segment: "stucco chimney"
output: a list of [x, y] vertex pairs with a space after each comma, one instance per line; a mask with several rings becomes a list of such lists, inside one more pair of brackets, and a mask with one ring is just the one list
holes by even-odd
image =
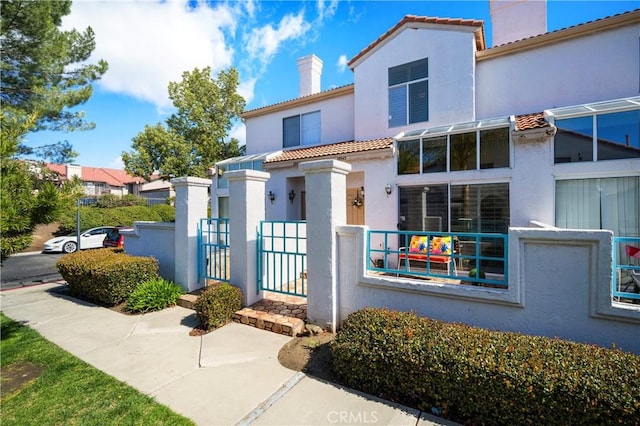
[[490, 0], [490, 9], [492, 28], [492, 46], [496, 46], [515, 41], [542, 34], [547, 32], [547, 7], [546, 0]]
[[81, 179], [82, 179], [82, 167], [78, 165], [66, 165], [66, 177], [69, 181], [70, 180], [75, 176], [76, 176]]
[[316, 56], [312, 54], [298, 59], [297, 61], [299, 73], [299, 81], [300, 97], [306, 96], [320, 92], [321, 88], [321, 77], [323, 62]]

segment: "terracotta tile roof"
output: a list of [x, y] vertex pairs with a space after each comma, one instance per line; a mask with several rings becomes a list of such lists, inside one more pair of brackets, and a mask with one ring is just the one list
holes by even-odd
[[265, 164], [288, 161], [302, 160], [321, 157], [333, 156], [384, 149], [391, 147], [393, 144], [393, 138], [381, 138], [372, 140], [360, 141], [350, 141], [312, 147], [291, 149], [284, 151], [280, 154], [265, 161]]
[[537, 112], [539, 113], [534, 113], [515, 116], [515, 131], [521, 131], [530, 130], [538, 128], [543, 128], [550, 127], [549, 123], [544, 117], [544, 112]]
[[395, 32], [406, 24], [416, 23], [421, 24], [431, 24], [450, 25], [469, 26], [478, 27], [479, 29], [475, 34], [477, 51], [486, 49], [484, 33], [484, 21], [472, 19], [450, 18], [444, 18], [410, 15], [406, 15], [403, 19], [351, 59], [348, 63], [350, 67], [358, 60], [388, 38]]
[[[81, 180], [85, 182], [98, 182], [105, 183], [111, 186], [122, 187], [130, 183], [140, 182], [141, 183], [146, 181], [142, 178], [129, 175], [126, 171], [118, 169], [101, 168], [81, 166]], [[47, 163], [45, 167], [59, 174], [62, 178], [66, 178], [66, 165]]]
[[299, 104], [309, 103], [323, 99], [350, 93], [353, 93], [354, 85], [353, 83], [344, 85], [316, 93], [268, 105], [249, 110], [244, 111], [241, 115], [242, 118], [249, 118], [250, 116], [259, 115], [265, 110], [270, 110], [268, 111], [290, 108], [296, 106]]

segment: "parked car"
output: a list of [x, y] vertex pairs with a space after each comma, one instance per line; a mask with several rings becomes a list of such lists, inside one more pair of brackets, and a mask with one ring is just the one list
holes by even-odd
[[[80, 236], [80, 249], [100, 248], [103, 247], [103, 241], [108, 232], [116, 228], [114, 227], [97, 227], [82, 232]], [[56, 237], [49, 240], [44, 243], [44, 252], [57, 252], [70, 253], [75, 252], [78, 248], [77, 235], [68, 235], [66, 236]]]
[[122, 230], [132, 230], [132, 227], [116, 227], [110, 230], [104, 239], [102, 246], [104, 247], [119, 248], [124, 248], [124, 236], [119, 232]]

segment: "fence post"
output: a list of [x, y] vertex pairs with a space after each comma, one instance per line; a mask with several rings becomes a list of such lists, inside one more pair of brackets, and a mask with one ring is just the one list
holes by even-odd
[[175, 204], [175, 274], [174, 281], [182, 286], [185, 291], [191, 292], [201, 287], [198, 281], [197, 260], [197, 233], [198, 223], [201, 218], [207, 217], [208, 189], [211, 185], [211, 180], [194, 177], [181, 177], [170, 180], [175, 188], [176, 197]]
[[307, 311], [307, 317], [309, 321], [332, 331], [336, 331], [338, 314], [337, 287], [336, 226], [346, 225], [346, 176], [351, 170], [350, 164], [335, 160], [320, 160], [301, 163], [299, 167], [305, 174], [307, 225], [307, 262], [308, 266]]
[[256, 236], [259, 223], [265, 219], [265, 183], [270, 177], [269, 173], [251, 170], [237, 170], [224, 173], [229, 183], [229, 211], [230, 269], [230, 283], [238, 287], [242, 290], [244, 297], [243, 303], [246, 307], [264, 298], [262, 292], [257, 290], [257, 273], [256, 269], [257, 253], [257, 245]]

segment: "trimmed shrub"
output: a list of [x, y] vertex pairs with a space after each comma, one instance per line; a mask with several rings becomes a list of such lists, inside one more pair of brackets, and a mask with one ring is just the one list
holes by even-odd
[[123, 302], [139, 284], [157, 277], [158, 269], [158, 264], [156, 259], [149, 257], [130, 256], [121, 251], [108, 249], [97, 249], [77, 252], [64, 256], [58, 260], [56, 266], [68, 285], [69, 293], [92, 301], [112, 306]]
[[207, 330], [220, 327], [231, 321], [235, 312], [242, 308], [242, 291], [237, 287], [227, 284], [211, 287], [202, 292], [195, 303], [194, 308], [203, 328]]
[[180, 286], [170, 281], [160, 278], [155, 278], [142, 283], [135, 288], [128, 297], [126, 301], [126, 309], [132, 312], [144, 312], [160, 310], [170, 306], [174, 306], [177, 302], [177, 300], [184, 292]]
[[331, 347], [334, 371], [345, 385], [425, 411], [470, 424], [637, 424], [640, 417], [640, 356], [612, 349], [543, 337], [493, 331], [418, 317], [414, 314], [383, 309], [365, 309], [354, 313], [347, 318]]
[[[105, 226], [132, 226], [134, 221], [147, 221], [170, 222], [175, 220], [175, 208], [171, 206], [163, 205], [149, 206], [134, 206], [110, 208], [80, 207], [81, 226], [83, 230], [96, 227]], [[74, 234], [77, 221], [75, 208], [66, 212], [60, 220], [59, 235]]]

